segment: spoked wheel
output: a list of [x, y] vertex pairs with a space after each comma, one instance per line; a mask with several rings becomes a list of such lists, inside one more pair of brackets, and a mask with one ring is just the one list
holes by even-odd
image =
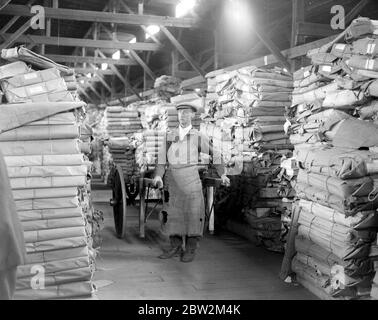
[[113, 199], [111, 200], [111, 204], [113, 207], [114, 220], [116, 233], [117, 237], [121, 239], [125, 237], [126, 233], [126, 215], [127, 211], [126, 200], [126, 189], [125, 182], [122, 169], [118, 165], [115, 174], [113, 188]]

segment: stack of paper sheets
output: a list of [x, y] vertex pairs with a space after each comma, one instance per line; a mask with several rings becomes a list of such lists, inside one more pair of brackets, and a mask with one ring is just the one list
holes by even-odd
[[292, 105], [288, 110], [288, 122], [285, 127], [295, 148], [294, 154], [300, 169], [294, 185], [299, 199], [294, 208], [299, 214], [299, 224], [296, 245], [297, 254], [292, 262], [292, 268], [297, 274], [298, 280], [323, 291], [330, 296], [340, 298], [361, 298], [377, 297], [376, 285], [371, 281], [374, 275], [374, 265], [373, 260], [378, 258], [376, 250], [372, 250], [372, 245], [376, 240], [378, 198], [376, 194], [378, 168], [377, 164], [378, 128], [376, 117], [378, 109], [376, 85], [378, 77], [374, 64], [375, 58], [378, 54], [375, 49], [376, 40], [374, 34], [378, 30], [375, 22], [365, 18], [357, 18], [336, 41], [318, 49], [312, 50], [307, 54], [313, 64], [295, 72]]
[[[81, 129], [85, 103], [61, 98], [71, 96], [57, 68], [44, 69], [37, 71], [30, 70], [26, 73], [22, 73], [22, 62], [16, 70], [18, 74], [11, 74], [0, 80], [4, 92], [9, 102], [19, 102], [15, 104], [0, 104], [0, 110], [2, 117], [0, 128], [0, 148], [4, 156], [18, 214], [24, 230], [25, 245], [27, 254], [26, 264], [18, 268], [15, 299], [45, 299], [66, 298], [91, 295], [93, 289], [91, 281], [95, 256], [92, 246], [92, 234], [91, 225], [88, 221], [93, 212], [90, 196], [89, 177], [90, 163], [81, 152], [81, 131], [85, 135], [85, 131]], [[42, 96], [34, 90], [36, 85], [44, 89]], [[56, 84], [49, 86], [50, 80]], [[34, 59], [40, 59], [37, 55]]]

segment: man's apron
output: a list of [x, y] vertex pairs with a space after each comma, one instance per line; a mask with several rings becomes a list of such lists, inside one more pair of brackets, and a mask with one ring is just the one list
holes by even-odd
[[[193, 236], [202, 236], [204, 227], [205, 217], [205, 211], [204, 200], [201, 181], [199, 175], [197, 163], [198, 163], [198, 146], [190, 142], [189, 134], [184, 140], [172, 143], [168, 150], [167, 156], [169, 165], [166, 174], [166, 182], [168, 186], [169, 196], [169, 203], [167, 209], [168, 216], [166, 228], [169, 235]], [[180, 164], [177, 161], [177, 155], [179, 154], [185, 158], [188, 151], [193, 162]]]

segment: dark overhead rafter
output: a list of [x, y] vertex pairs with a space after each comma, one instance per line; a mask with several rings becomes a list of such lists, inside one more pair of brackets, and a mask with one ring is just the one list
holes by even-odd
[[94, 68], [85, 68], [77, 67], [79, 68], [74, 68], [76, 74], [82, 74], [95, 73], [97, 72], [104, 75], [113, 75], [114, 73], [110, 70], [105, 70], [97, 69], [93, 67]]
[[[337, 36], [335, 35], [329, 37], [312, 42], [302, 45], [288, 49], [282, 51], [281, 54], [285, 56], [289, 59], [293, 59], [307, 54], [308, 51], [317, 48], [321, 47], [335, 40]], [[214, 75], [222, 73], [226, 71], [231, 71], [239, 69], [244, 67], [253, 65], [257, 67], [261, 67], [274, 64], [279, 62], [275, 56], [273, 54], [264, 56], [235, 65], [218, 70], [214, 71], [213, 74]], [[193, 85], [197, 85], [202, 84], [204, 80], [202, 76], [198, 76], [191, 79], [184, 80], [181, 87], [186, 88]], [[136, 101], [136, 96], [129, 96], [122, 100], [125, 102], [132, 102]], [[153, 92], [153, 90], [147, 90], [149, 91], [139, 93], [144, 97], [150, 96]]]
[[[142, 97], [140, 97], [139, 93], [133, 87], [127, 79], [123, 77], [116, 67], [113, 65], [109, 65], [109, 66], [114, 73], [121, 81], [126, 87], [130, 88], [135, 95], [140, 99], [138, 100], [143, 100]], [[99, 50], [97, 50], [97, 51], [100, 56], [104, 58], [106, 56]]]
[[371, 0], [361, 0], [353, 7], [345, 17], [345, 25], [349, 25], [350, 23], [360, 12], [370, 1]]
[[[309, 23], [310, 22], [298, 21], [296, 25], [297, 34], [305, 36], [326, 37], [335, 34], [340, 33], [340, 30], [333, 30], [329, 24]], [[362, 0], [357, 3], [347, 14], [345, 18], [345, 24], [348, 25], [371, 0]], [[325, 1], [324, 4], [331, 4], [333, 1]], [[308, 9], [306, 6], [306, 12]]]
[[[134, 50], [123, 50], [124, 53], [128, 56], [129, 56], [135, 60], [154, 81], [156, 79], [156, 75], [154, 73], [142, 59]], [[114, 39], [114, 35], [108, 28], [104, 27], [104, 29], [110, 38], [114, 41], [118, 41], [115, 37]]]
[[206, 73], [197, 63], [191, 56], [188, 52], [179, 42], [167, 28], [163, 26], [160, 26], [161, 30], [171, 42], [173, 45], [180, 53], [190, 64], [200, 75], [204, 77]]
[[93, 99], [86, 93], [85, 89], [84, 89], [79, 86], [78, 87], [78, 91], [82, 94], [90, 101], [94, 104], [95, 103]]
[[105, 79], [102, 74], [103, 73], [100, 73], [97, 69], [95, 72], [95, 75], [108, 91], [112, 94], [112, 90], [110, 86], [107, 83]]
[[[49, 45], [56, 46], [62, 46], [92, 48], [100, 48], [119, 49], [143, 51], [158, 51], [161, 47], [154, 43], [133, 43], [117, 41], [98, 40], [82, 39], [77, 38], [55, 37], [51, 37], [32, 35], [23, 35], [18, 38], [18, 42], [27, 43], [33, 43]], [[12, 37], [12, 34], [6, 33], [2, 35], [6, 39]]]
[[[125, 0], [122, 0], [118, 3], [125, 9], [128, 14], [136, 14], [132, 10], [125, 2]], [[155, 35], [150, 35], [151, 39], [155, 42], [159, 44], [161, 44], [161, 43], [157, 38]], [[145, 25], [141, 25], [141, 27], [147, 34], [148, 32], [147, 27]]]
[[329, 36], [333, 34], [339, 33], [339, 30], [333, 30], [329, 24], [310, 23], [308, 22], [297, 22], [296, 26], [297, 30], [297, 33], [300, 37], [301, 35], [308, 36], [321, 37], [325, 37]]
[[5, 37], [6, 40], [2, 43], [0, 45], [0, 50], [10, 47], [12, 44], [19, 40], [20, 37], [31, 27], [32, 19], [31, 17], [27, 22], [26, 22], [15, 32], [8, 37]]
[[123, 58], [117, 60], [110, 58], [91, 57], [87, 56], [83, 57], [84, 56], [79, 56], [57, 55], [53, 55], [49, 54], [45, 56], [54, 61], [61, 63], [87, 63], [100, 64], [104, 63], [118, 65], [130, 66], [134, 65], [138, 65], [139, 64], [135, 61], [131, 59]]
[[291, 68], [291, 64], [288, 61], [285, 56], [282, 55], [281, 51], [273, 42], [270, 38], [265, 35], [263, 31], [259, 28], [255, 26], [252, 28], [258, 37], [263, 43], [272, 53], [276, 58], [281, 65], [288, 70], [292, 69]]
[[[165, 16], [143, 15], [133, 14], [115, 13], [95, 11], [49, 8], [45, 6], [45, 17], [48, 18], [63, 20], [82, 21], [108, 23], [131, 25], [159, 25], [183, 28], [193, 28], [197, 26], [196, 20], [192, 18], [178, 18]], [[1, 16], [2, 15], [33, 16], [33, 15], [30, 11], [30, 7], [21, 5], [9, 5], [0, 11]]]
[[[151, 79], [155, 80], [156, 79], [156, 75], [154, 73], [144, 61], [139, 56], [134, 50], [129, 50], [129, 55], [143, 68], [146, 73], [147, 74], [149, 75]], [[127, 51], [125, 50], [124, 51], [127, 55]]]
[[11, 0], [0, 0], [0, 10], [1, 10], [9, 4]]
[[87, 82], [86, 84], [95, 94], [100, 100], [100, 101], [102, 100], [102, 96], [101, 95], [90, 82]]
[[[15, 16], [13, 17], [12, 17], [8, 23], [4, 26], [3, 27], [0, 31], [0, 34], [7, 32], [17, 21], [20, 17], [21, 16]], [[32, 5], [36, 0], [29, 0], [27, 4], [28, 5]]]

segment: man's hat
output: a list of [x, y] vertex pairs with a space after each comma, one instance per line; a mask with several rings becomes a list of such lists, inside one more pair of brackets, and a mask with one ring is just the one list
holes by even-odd
[[176, 109], [178, 110], [183, 109], [192, 109], [195, 113], [203, 111], [203, 103], [202, 99], [197, 99], [189, 102], [182, 102], [176, 105]]

